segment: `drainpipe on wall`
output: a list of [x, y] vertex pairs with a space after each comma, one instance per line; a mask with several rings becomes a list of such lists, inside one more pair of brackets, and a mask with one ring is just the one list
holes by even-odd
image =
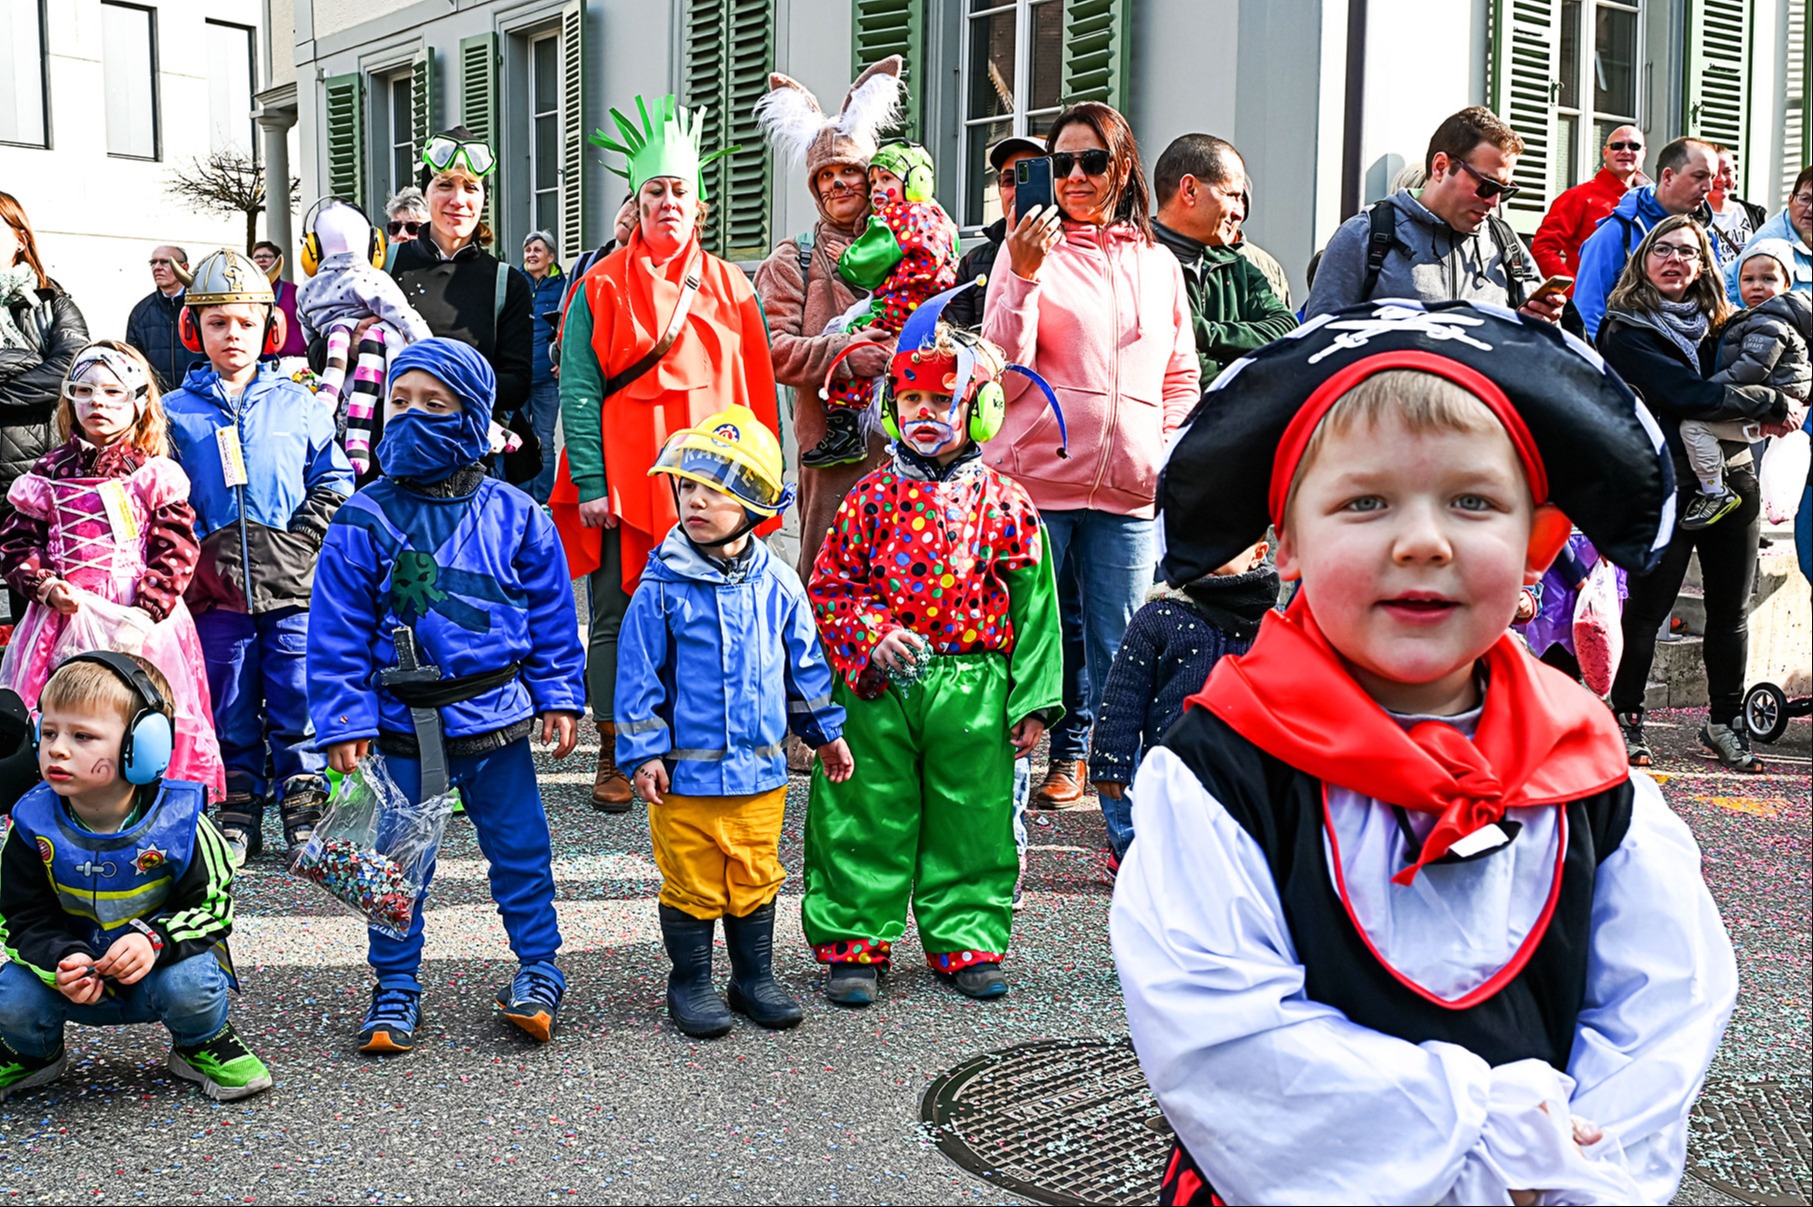
[[1348, 0], [1348, 15], [1341, 198], [1342, 220], [1359, 212], [1361, 205], [1363, 166], [1361, 162], [1365, 81], [1366, 35], [1368, 20], [1368, 0]]

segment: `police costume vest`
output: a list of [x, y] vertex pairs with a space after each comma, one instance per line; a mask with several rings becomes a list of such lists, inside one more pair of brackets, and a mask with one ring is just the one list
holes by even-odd
[[[58, 903], [66, 914], [87, 924], [83, 937], [96, 953], [103, 953], [118, 939], [134, 932], [131, 921], [153, 919], [165, 911], [173, 890], [197, 855], [196, 833], [207, 801], [204, 786], [187, 781], [163, 780], [155, 803], [141, 818], [115, 834], [94, 833], [76, 823], [48, 784], [39, 784], [21, 799], [13, 811], [13, 824], [22, 838], [35, 845]], [[238, 987], [227, 944], [223, 938], [212, 950], [234, 986]]]

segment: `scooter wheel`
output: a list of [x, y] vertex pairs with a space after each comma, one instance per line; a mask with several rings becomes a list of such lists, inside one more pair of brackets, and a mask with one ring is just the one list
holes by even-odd
[[1772, 743], [1785, 731], [1789, 721], [1788, 702], [1784, 692], [1773, 683], [1760, 683], [1752, 688], [1745, 696], [1743, 707], [1744, 722], [1752, 738], [1761, 742]]

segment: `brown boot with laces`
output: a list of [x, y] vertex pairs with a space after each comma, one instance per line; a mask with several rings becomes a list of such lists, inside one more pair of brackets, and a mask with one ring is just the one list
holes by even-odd
[[630, 782], [616, 765], [614, 753], [615, 726], [608, 722], [599, 722], [598, 726], [600, 737], [598, 766], [591, 795], [592, 806], [595, 811], [607, 814], [625, 814], [631, 809], [634, 797]]

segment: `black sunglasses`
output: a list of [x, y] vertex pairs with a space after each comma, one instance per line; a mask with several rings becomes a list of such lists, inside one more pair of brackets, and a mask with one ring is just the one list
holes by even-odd
[[1643, 144], [1635, 141], [1615, 141], [1607, 144], [1608, 149], [1615, 151], [1626, 151], [1639, 152], [1643, 150]]
[[412, 238], [418, 236], [421, 229], [427, 224], [420, 221], [390, 220], [387, 225], [388, 235], [393, 238], [405, 232]]
[[1087, 176], [1101, 176], [1107, 173], [1111, 160], [1109, 151], [1104, 149], [1092, 149], [1081, 152], [1055, 152], [1050, 157], [1053, 167], [1054, 177], [1060, 179], [1069, 177], [1079, 162]]
[[1463, 160], [1457, 158], [1450, 162], [1467, 172], [1476, 182], [1476, 197], [1483, 200], [1498, 197], [1507, 202], [1521, 191], [1521, 186], [1504, 184], [1484, 176]]

